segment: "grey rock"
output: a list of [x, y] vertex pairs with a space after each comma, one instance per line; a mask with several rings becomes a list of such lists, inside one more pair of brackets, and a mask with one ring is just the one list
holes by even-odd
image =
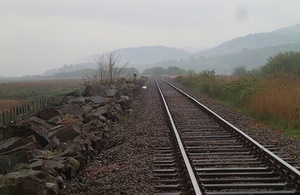
[[109, 97], [114, 97], [118, 95], [119, 90], [115, 88], [111, 89], [107, 89], [106, 92], [106, 96]]
[[54, 149], [60, 145], [60, 141], [57, 137], [53, 137], [50, 141], [44, 148], [46, 150], [50, 150]]
[[37, 112], [36, 116], [41, 119], [46, 120], [52, 119], [51, 118], [62, 114], [63, 113], [59, 112], [59, 110], [53, 107], [48, 107], [44, 109]]
[[31, 117], [30, 117], [28, 121], [31, 123], [34, 123], [39, 126], [43, 128], [40, 129], [45, 130], [52, 128], [53, 126], [45, 121], [46, 120], [43, 120], [35, 116]]
[[34, 170], [41, 170], [39, 171], [43, 170], [44, 165], [44, 161], [41, 159], [37, 159], [37, 160], [29, 164], [29, 167]]
[[13, 151], [6, 154], [0, 156], [0, 174], [5, 174], [13, 169], [15, 165], [19, 164], [20, 163], [29, 163], [29, 158], [27, 152], [24, 150], [20, 150], [16, 151]]
[[93, 96], [86, 98], [86, 102], [93, 102], [93, 103], [98, 105], [99, 106], [103, 106], [113, 101], [111, 98], [106, 98], [98, 96]]
[[6, 152], [17, 149], [25, 149], [32, 150], [36, 148], [42, 149], [41, 148], [41, 147], [36, 141], [34, 136], [32, 134], [31, 136], [25, 137], [14, 137], [1, 142], [0, 143], [0, 154]]
[[58, 183], [46, 182], [46, 185], [47, 195], [58, 195], [59, 189]]
[[2, 134], [0, 137], [2, 137], [2, 140], [0, 140], [0, 141], [5, 140], [14, 137], [27, 137], [33, 135], [35, 138], [36, 142], [40, 144], [43, 147], [47, 145], [48, 144], [48, 140], [37, 132], [33, 130], [27, 125], [22, 125], [20, 126], [16, 125], [12, 125], [5, 128], [1, 128], [0, 130], [0, 134]]
[[105, 91], [110, 87], [108, 86], [102, 85], [98, 85], [96, 86], [87, 86], [85, 90], [83, 91], [82, 95], [85, 96], [103, 96], [103, 98], [106, 94]]
[[82, 98], [70, 99], [68, 102], [68, 104], [75, 105], [80, 105], [85, 103], [85, 98], [81, 97]]
[[63, 114], [64, 115], [78, 115], [82, 116], [85, 112], [86, 114], [86, 111], [78, 105], [68, 104], [69, 105], [65, 105], [59, 109]]
[[0, 176], [1, 190], [1, 194], [21, 194], [40, 195], [46, 195], [46, 191], [45, 188], [46, 184], [45, 181], [46, 177], [44, 172], [27, 169], [28, 170], [23, 170], [16, 172], [11, 172], [3, 176]]
[[71, 141], [76, 137], [80, 135], [81, 131], [79, 127], [71, 124], [72, 125], [69, 125], [60, 129], [53, 133], [49, 136], [49, 139], [56, 137], [61, 141], [59, 142], [64, 142]]

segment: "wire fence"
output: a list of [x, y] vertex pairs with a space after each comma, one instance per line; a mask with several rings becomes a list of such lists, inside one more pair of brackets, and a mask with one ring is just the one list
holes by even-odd
[[34, 100], [24, 104], [20, 106], [12, 107], [9, 109], [3, 110], [1, 114], [0, 112], [0, 125], [2, 124], [3, 126], [7, 125], [11, 123], [15, 120], [20, 116], [26, 114], [32, 113], [33, 112], [38, 111], [56, 103], [62, 102], [64, 95], [59, 95], [48, 98], [43, 98]]

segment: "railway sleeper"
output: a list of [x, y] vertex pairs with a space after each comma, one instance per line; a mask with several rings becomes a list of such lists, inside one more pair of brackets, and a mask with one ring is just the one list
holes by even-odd
[[172, 154], [172, 151], [170, 149], [158, 150], [155, 149], [154, 152], [157, 154], [155, 155], [160, 154]]
[[204, 188], [209, 190], [230, 189], [266, 189], [281, 190], [285, 189], [287, 186], [287, 184], [285, 183], [245, 183], [241, 184], [238, 183], [234, 184], [206, 184], [205, 183]]
[[167, 169], [154, 169], [153, 172], [156, 173], [175, 173], [176, 171], [176, 170], [174, 167], [173, 169], [171, 168]]
[[198, 172], [197, 175], [201, 177], [200, 178], [208, 177], [213, 178], [228, 177], [230, 178], [238, 176], [241, 177], [241, 176], [246, 177], [279, 177], [279, 173], [269, 172], [227, 172], [215, 173], [217, 172], [210, 173], [202, 172]]
[[183, 131], [182, 134], [184, 136], [188, 136], [186, 137], [191, 136], [211, 136], [216, 134], [217, 132], [219, 136], [220, 135], [225, 136], [230, 136], [231, 134], [226, 131], [218, 130], [214, 130], [212, 131], [203, 131], [205, 132], [199, 131], [194, 132], [190, 131], [189, 132]]
[[181, 180], [180, 180], [176, 178], [177, 179], [154, 179], [153, 181], [154, 183], [169, 184], [176, 184], [180, 183]]
[[247, 151], [238, 152], [234, 151], [228, 152], [216, 152], [218, 151], [214, 152], [200, 153], [190, 153], [190, 156], [194, 156], [209, 155], [244, 155], [251, 154], [251, 152]]
[[167, 192], [165, 193], [153, 193], [153, 195], [188, 195], [188, 193], [184, 193], [178, 192], [174, 193], [176, 192]]
[[179, 184], [169, 184], [165, 185], [161, 184], [159, 185], [155, 185], [154, 188], [158, 190], [169, 191], [169, 190], [174, 191], [181, 191], [183, 186]]
[[217, 140], [219, 141], [211, 140], [200, 140], [202, 141], [196, 140], [185, 140], [185, 145], [190, 146], [208, 145], [231, 145], [237, 143], [241, 144], [239, 143], [241, 142], [237, 142], [235, 139], [230, 139], [232, 140]]
[[260, 172], [272, 171], [272, 169], [267, 167], [249, 167], [243, 168], [237, 167], [235, 168], [196, 168], [196, 171], [199, 172], [206, 172], [206, 173], [208, 172], [213, 173], [218, 172], [216, 173], [223, 172], [250, 172], [257, 171], [255, 172], [262, 171]]
[[175, 166], [175, 164], [173, 163], [164, 163], [160, 164], [154, 164], [153, 166], [156, 168], [171, 168]]
[[256, 158], [252, 157], [254, 158], [227, 158], [223, 159], [225, 158], [219, 159], [195, 159], [194, 158], [193, 163], [212, 163], [217, 162], [215, 163], [231, 162], [241, 162], [242, 165], [244, 161], [245, 162], [258, 162]]
[[240, 158], [241, 159], [247, 159], [251, 158], [256, 159], [256, 157], [255, 157], [251, 154], [243, 155], [239, 154], [225, 155], [226, 154], [220, 155], [215, 155], [211, 153], [209, 154], [211, 155], [206, 154], [206, 155], [197, 156], [197, 155], [190, 156], [192, 160], [198, 160], [202, 159], [209, 160], [213, 160], [213, 159], [222, 161], [224, 158], [224, 160], [229, 159], [229, 160], [232, 159]]
[[217, 134], [219, 135], [200, 135], [196, 136], [198, 135], [190, 136], [183, 136], [184, 138], [189, 139], [215, 139], [213, 140], [218, 139], [223, 139], [234, 138], [236, 137], [229, 135], [231, 134], [225, 135], [221, 135]]
[[237, 191], [221, 192], [207, 192], [206, 195], [287, 195], [298, 194], [300, 193], [292, 190], [281, 190], [279, 191]]
[[214, 162], [200, 163], [194, 162], [193, 164], [196, 168], [205, 167], [224, 166], [222, 167], [231, 166], [236, 166], [243, 167], [243, 166], [247, 167], [251, 166], [252, 167], [256, 167], [266, 165], [259, 162], [253, 162], [241, 161], [237, 161], [235, 162]]
[[205, 149], [190, 149], [186, 150], [191, 154], [196, 153], [206, 153], [221, 152], [233, 152], [237, 153], [249, 151], [249, 149], [247, 148], [209, 148]]
[[241, 145], [223, 145], [225, 146], [219, 145], [203, 146], [187, 146], [186, 148], [189, 150], [199, 150], [214, 149], [231, 149], [244, 148], [244, 146], [240, 144]]
[[243, 177], [240, 177], [236, 178], [221, 178], [205, 179], [201, 179], [201, 182], [204, 184], [218, 184], [235, 183], [247, 183], [251, 182], [264, 183], [270, 183], [281, 182], [285, 182], [285, 179], [281, 177], [261, 177], [255, 178], [251, 177], [247, 177], [241, 178]]
[[179, 174], [178, 176], [178, 173], [154, 173], [153, 176], [155, 178], [170, 178], [174, 179], [178, 178]]
[[226, 135], [231, 135], [231, 133], [219, 127], [213, 128], [207, 128], [205, 129], [201, 126], [195, 126], [188, 128], [190, 127], [186, 126], [184, 127], [179, 124], [178, 125], [178, 129], [183, 130], [181, 131], [183, 135], [192, 135], [190, 136], [199, 135], [215, 135], [217, 133], [221, 135], [225, 134]]

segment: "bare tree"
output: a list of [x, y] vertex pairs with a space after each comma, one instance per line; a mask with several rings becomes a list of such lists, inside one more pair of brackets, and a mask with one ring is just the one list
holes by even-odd
[[90, 76], [86, 76], [83, 80], [84, 85], [88, 85], [107, 84], [113, 84], [119, 79], [120, 75], [124, 69], [129, 63], [129, 59], [126, 63], [122, 63], [120, 55], [115, 51], [111, 51], [113, 52], [106, 53], [99, 56], [93, 56], [95, 61], [97, 65], [97, 68], [96, 73]]

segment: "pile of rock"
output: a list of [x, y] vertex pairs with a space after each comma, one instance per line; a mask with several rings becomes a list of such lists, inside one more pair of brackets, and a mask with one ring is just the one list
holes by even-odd
[[69, 94], [65, 96], [63, 103], [47, 108], [29, 116], [24, 116], [19, 118], [15, 122], [8, 126], [0, 128], [0, 190], [2, 194], [58, 194], [60, 188], [64, 188], [64, 180], [69, 179], [73, 177], [88, 164], [93, 160], [94, 156], [103, 150], [112, 147], [117, 144], [110, 141], [111, 132], [113, 132], [114, 124], [120, 120], [124, 114], [129, 114], [132, 112], [131, 105], [131, 101], [141, 87], [131, 82], [124, 82], [116, 87], [111, 85], [107, 86], [87, 87], [83, 93], [75, 92]]

